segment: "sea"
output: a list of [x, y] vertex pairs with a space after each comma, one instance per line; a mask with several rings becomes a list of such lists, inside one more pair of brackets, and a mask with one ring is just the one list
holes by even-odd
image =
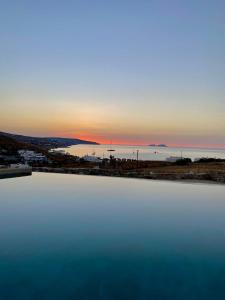
[[0, 299], [5, 300], [148, 300], [225, 300], [225, 186], [214, 184], [165, 182], [141, 179], [105, 177], [78, 175], [34, 173], [32, 176], [0, 180]]
[[[85, 155], [95, 155], [101, 158], [109, 158], [110, 155], [112, 155], [116, 158], [137, 159], [137, 150], [138, 152], [138, 159], [143, 160], [150, 160], [165, 161], [168, 157], [172, 156], [181, 157], [187, 157], [193, 160], [201, 158], [218, 158], [225, 159], [225, 149], [193, 148], [185, 148], [159, 147], [139, 146], [105, 145], [76, 145], [66, 148], [59, 148], [69, 153], [81, 157]], [[107, 151], [109, 150], [116, 150], [114, 151]]]

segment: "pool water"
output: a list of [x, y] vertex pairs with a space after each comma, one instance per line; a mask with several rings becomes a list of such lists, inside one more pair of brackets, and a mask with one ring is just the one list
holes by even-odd
[[121, 300], [144, 299], [221, 300], [225, 299], [225, 185], [191, 184], [131, 179], [72, 175], [33, 173], [34, 176], [0, 180], [0, 300], [61, 299], [92, 300], [99, 299]]

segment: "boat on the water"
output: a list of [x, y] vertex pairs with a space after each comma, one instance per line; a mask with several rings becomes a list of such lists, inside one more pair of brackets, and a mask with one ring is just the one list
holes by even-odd
[[112, 152], [116, 150], [114, 149], [112, 149], [112, 140], [110, 144], [110, 149], [107, 149], [108, 152]]

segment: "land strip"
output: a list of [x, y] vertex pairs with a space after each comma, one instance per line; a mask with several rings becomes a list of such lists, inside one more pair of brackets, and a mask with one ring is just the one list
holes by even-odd
[[221, 183], [225, 184], [225, 169], [207, 168], [196, 168], [191, 169], [186, 167], [174, 167], [174, 168], [170, 166], [169, 168], [165, 167], [158, 168], [136, 169], [130, 170], [103, 168], [94, 167], [92, 168], [89, 167], [85, 168], [80, 167], [78, 168], [58, 167], [54, 168], [50, 167], [33, 167], [34, 172], [58, 173], [69, 174], [80, 174], [84, 175], [107, 176], [118, 177], [139, 178], [156, 180], [185, 181], [214, 182]]

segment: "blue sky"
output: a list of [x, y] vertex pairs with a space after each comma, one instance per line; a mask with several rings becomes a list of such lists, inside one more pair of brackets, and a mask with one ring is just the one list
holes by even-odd
[[0, 120], [1, 130], [37, 135], [57, 135], [86, 137], [103, 141], [110, 139], [123, 143], [133, 143], [166, 142], [172, 144], [216, 146], [225, 146], [225, 1], [201, 1], [203, 0], [175, 1], [61, 1], [0, 1], [0, 99], [1, 103]]

